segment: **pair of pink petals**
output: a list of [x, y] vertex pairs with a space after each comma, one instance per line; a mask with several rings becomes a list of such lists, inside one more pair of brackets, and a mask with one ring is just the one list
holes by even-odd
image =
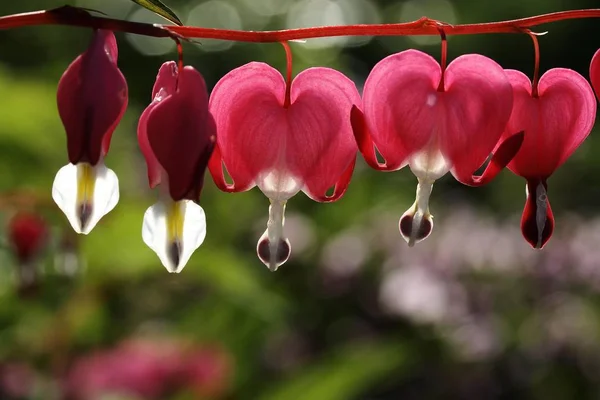
[[[218, 128], [218, 150], [211, 161], [210, 170], [217, 185], [224, 191], [245, 191], [257, 185], [270, 197], [290, 197], [300, 190], [316, 201], [334, 201], [343, 195], [350, 180], [356, 157], [356, 146], [349, 121], [351, 106], [361, 104], [360, 96], [353, 82], [340, 72], [327, 68], [310, 68], [300, 73], [291, 84], [291, 104], [288, 108], [284, 107], [286, 84], [281, 73], [267, 64], [253, 62], [229, 72], [217, 84], [211, 93], [210, 108]], [[233, 181], [232, 185], [226, 184], [221, 165], [224, 164]], [[266, 182], [270, 173], [281, 179], [281, 182]], [[327, 190], [335, 186], [335, 194], [327, 196]]]
[[[378, 169], [393, 170], [403, 168], [417, 154], [439, 152], [447, 167], [458, 181], [468, 184], [479, 184], [472, 175], [485, 161], [498, 142], [510, 115], [512, 107], [512, 97], [511, 88], [502, 68], [491, 59], [475, 54], [464, 55], [452, 61], [445, 71], [443, 92], [438, 89], [442, 73], [440, 65], [432, 56], [416, 50], [408, 50], [387, 57], [378, 63], [371, 72], [365, 84], [363, 96], [364, 119], [358, 110], [354, 111], [354, 124], [360, 149], [368, 163]], [[386, 161], [382, 165], [376, 160], [374, 145]]]
[[[267, 64], [254, 62], [236, 69], [224, 76], [213, 89], [210, 100], [210, 110], [214, 117], [218, 128], [217, 145], [209, 166], [213, 179], [220, 189], [229, 192], [246, 191], [257, 185], [270, 200], [268, 228], [257, 244], [257, 255], [271, 270], [275, 270], [289, 258], [291, 247], [283, 232], [285, 204], [289, 199], [301, 190], [315, 201], [330, 202], [339, 199], [345, 192], [350, 181], [356, 158], [356, 146], [350, 122], [350, 111], [353, 105], [360, 105], [361, 99], [354, 83], [340, 72], [327, 68], [311, 68], [302, 72], [289, 84], [289, 106], [286, 105], [286, 82], [279, 72]], [[228, 185], [224, 177], [224, 166], [234, 182]], [[328, 190], [333, 187], [333, 194], [327, 195]]]

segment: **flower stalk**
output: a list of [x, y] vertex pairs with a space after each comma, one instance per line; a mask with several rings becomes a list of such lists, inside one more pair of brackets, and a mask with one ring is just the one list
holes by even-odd
[[95, 16], [84, 9], [70, 6], [64, 6], [54, 9], [23, 13], [0, 17], [0, 29], [9, 29], [28, 26], [55, 25], [75, 26], [124, 32], [153, 37], [164, 37], [194, 39], [215, 39], [246, 42], [269, 43], [325, 37], [346, 36], [393, 36], [416, 35], [440, 35], [439, 26], [444, 26], [445, 35], [509, 33], [521, 33], [526, 29], [550, 23], [574, 19], [591, 18], [600, 18], [600, 9], [585, 9], [556, 12], [518, 19], [494, 22], [452, 25], [425, 17], [411, 22], [386, 24], [365, 24], [334, 26], [326, 26], [268, 31], [249, 31], [155, 24], [135, 22]]

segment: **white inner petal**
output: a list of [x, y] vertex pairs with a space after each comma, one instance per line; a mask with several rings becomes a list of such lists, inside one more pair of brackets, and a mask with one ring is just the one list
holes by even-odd
[[[61, 168], [58, 172], [53, 183], [52, 194], [53, 199], [66, 216], [74, 230], [81, 234], [87, 234], [94, 228], [101, 218], [115, 207], [119, 199], [119, 186], [118, 179], [114, 171], [108, 169], [101, 160], [96, 166], [90, 166], [86, 164], [69, 164]], [[81, 206], [82, 206], [81, 190], [77, 186], [82, 184], [81, 171], [85, 168], [92, 168], [88, 184], [92, 184], [93, 192], [90, 197], [85, 199], [89, 214], [85, 219], [86, 223], [82, 224]]]
[[256, 180], [257, 185], [262, 192], [270, 199], [278, 201], [285, 201], [289, 199], [299, 192], [303, 185], [302, 180], [295, 177], [289, 172], [282, 169], [274, 169], [272, 170], [261, 173]]
[[[143, 221], [142, 236], [144, 243], [156, 253], [164, 267], [171, 273], [178, 273], [182, 271], [193, 253], [204, 241], [206, 234], [206, 219], [204, 211], [201, 206], [190, 200], [183, 200], [174, 204], [169, 200], [165, 201], [160, 201], [149, 208], [145, 213]], [[175, 222], [184, 224], [181, 235], [177, 234], [172, 238], [173, 233], [169, 231], [169, 226]], [[173, 221], [173, 212], [168, 212], [174, 206], [179, 208], [179, 215], [182, 221]], [[175, 240], [179, 245], [179, 251], [176, 258], [174, 258], [172, 248]]]
[[451, 167], [444, 157], [435, 143], [431, 143], [424, 148], [424, 149], [413, 155], [409, 161], [409, 165], [411, 170], [416, 177], [426, 182], [432, 182], [440, 178], [448, 172]]

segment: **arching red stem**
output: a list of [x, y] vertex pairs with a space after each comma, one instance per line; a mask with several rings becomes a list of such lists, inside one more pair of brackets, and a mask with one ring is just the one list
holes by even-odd
[[539, 42], [538, 44], [537, 34], [536, 34], [528, 29], [527, 28], [526, 32], [531, 38], [533, 42], [534, 50], [534, 71], [532, 83], [532, 97], [537, 98], [538, 96], [539, 69], [540, 57]]
[[524, 18], [497, 22], [451, 25], [424, 17], [413, 22], [389, 24], [368, 24], [337, 26], [329, 26], [269, 31], [247, 31], [181, 26], [172, 26], [134, 22], [94, 16], [85, 10], [70, 6], [65, 6], [56, 9], [11, 15], [0, 17], [0, 29], [8, 29], [27, 26], [52, 25], [61, 25], [87, 27], [132, 33], [147, 36], [216, 39], [246, 42], [279, 42], [322, 37], [345, 36], [389, 36], [412, 35], [439, 35], [438, 27], [443, 24], [446, 35], [484, 34], [495, 33], [521, 33], [526, 29], [544, 24], [566, 20], [588, 18], [600, 18], [600, 9], [588, 9], [564, 11]]
[[441, 67], [441, 75], [439, 84], [437, 90], [439, 92], [445, 92], [445, 81], [444, 83], [445, 72], [447, 65], [447, 38], [443, 26], [438, 27], [441, 39], [441, 59], [440, 63]]
[[284, 104], [284, 108], [288, 108], [291, 104], [291, 94], [292, 72], [292, 67], [293, 63], [292, 52], [288, 42], [286, 41], [280, 43], [284, 48], [286, 55], [286, 88]]

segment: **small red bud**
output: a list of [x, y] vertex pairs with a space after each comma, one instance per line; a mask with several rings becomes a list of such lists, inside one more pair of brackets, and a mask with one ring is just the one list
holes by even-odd
[[26, 263], [34, 259], [46, 243], [48, 232], [47, 222], [40, 215], [25, 213], [18, 213], [10, 219], [8, 226], [8, 237], [15, 255], [20, 263]]

